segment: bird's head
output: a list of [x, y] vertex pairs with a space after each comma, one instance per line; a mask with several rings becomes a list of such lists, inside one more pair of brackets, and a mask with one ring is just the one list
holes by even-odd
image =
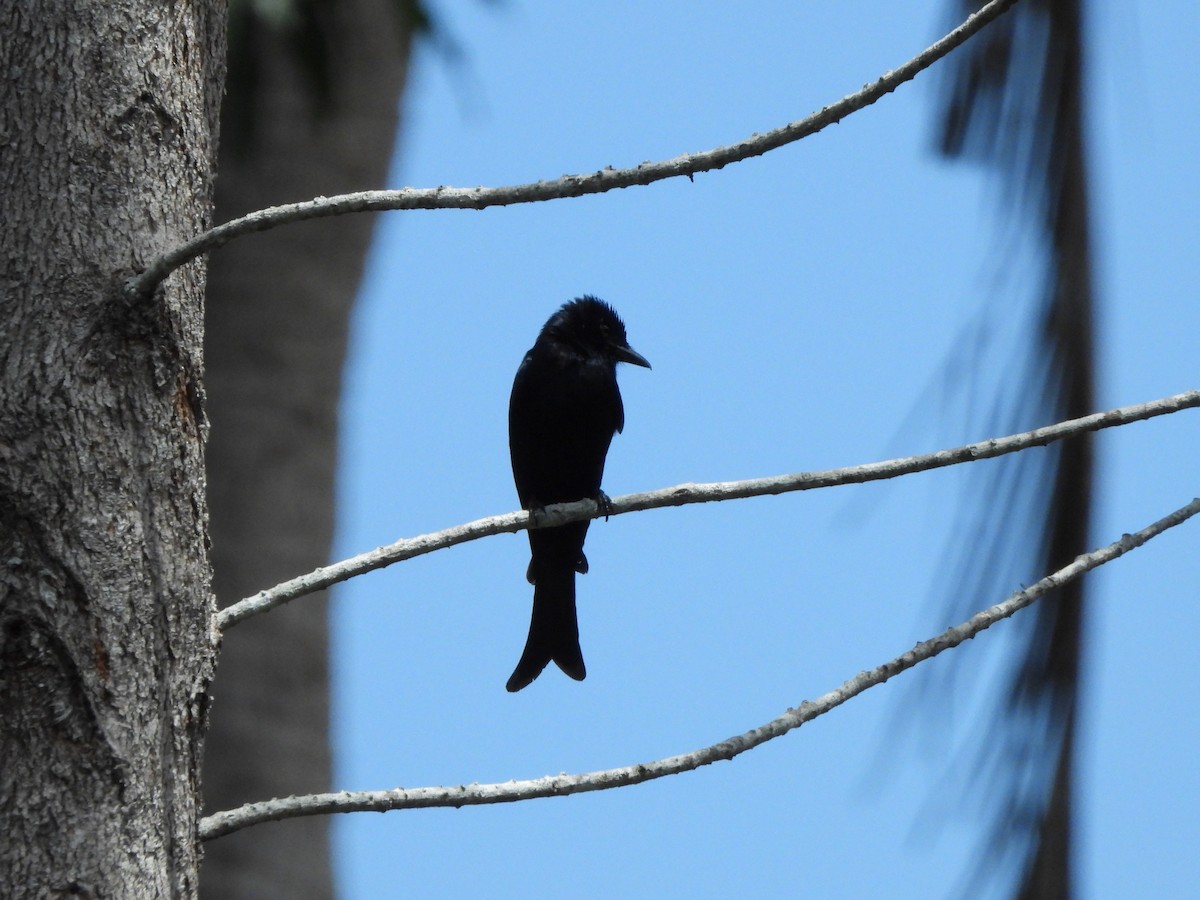
[[629, 345], [624, 324], [612, 307], [596, 297], [586, 295], [567, 303], [556, 312], [546, 324], [545, 330], [589, 353], [601, 355], [616, 362], [624, 362], [651, 369], [650, 363]]

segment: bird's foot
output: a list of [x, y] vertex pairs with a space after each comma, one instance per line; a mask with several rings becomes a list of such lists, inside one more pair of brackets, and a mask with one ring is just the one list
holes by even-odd
[[547, 517], [546, 509], [545, 505], [537, 502], [533, 502], [525, 506], [531, 517], [532, 524], [536, 527], [543, 525]]
[[[613, 505], [610, 497], [601, 489], [594, 499], [598, 507], [599, 511], [603, 514], [606, 522], [613, 511]], [[586, 567], [586, 559], [584, 563]]]

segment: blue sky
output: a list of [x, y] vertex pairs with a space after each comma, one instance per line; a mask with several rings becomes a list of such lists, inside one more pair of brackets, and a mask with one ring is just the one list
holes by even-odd
[[[718, 172], [592, 197], [504, 209], [382, 215], [354, 327], [344, 401], [337, 556], [515, 508], [505, 419], [512, 374], [546, 317], [565, 300], [591, 292], [613, 303], [654, 371], [622, 368], [627, 427], [611, 447], [604, 485], [612, 496], [689, 481], [728, 480], [865, 462], [985, 438], [948, 399], [968, 333], [987, 335], [989, 377], [999, 378], [1024, 302], [1014, 299], [1005, 318], [983, 312], [997, 294], [1019, 299], [1031, 278], [997, 209], [998, 184], [974, 166], [941, 162], [931, 151], [937, 76], [931, 72], [817, 137]], [[503, 689], [525, 640], [530, 604], [525, 536], [500, 536], [408, 562], [338, 588], [334, 605], [336, 789], [496, 782], [631, 764], [691, 750], [752, 728], [944, 628], [945, 550], [968, 473], [945, 470], [880, 484], [627, 515], [590, 529], [591, 572], [577, 583], [587, 681], [575, 684], [553, 668], [518, 696]], [[341, 816], [336, 823], [338, 879], [345, 896], [703, 896], [948, 897], [979, 847], [985, 816], [962, 792], [980, 774], [953, 765], [982, 723], [977, 692], [1008, 646], [1003, 625], [952, 653], [966, 678], [938, 716], [918, 704], [923, 677], [913, 672], [740, 759], [637, 788], [496, 807]], [[455, 71], [426, 48], [416, 55], [390, 187], [519, 183], [707, 149], [805, 116], [901, 63], [939, 36], [945, 3], [559, 4], [438, 4], [468, 63]], [[1200, 127], [1196, 109], [1200, 8], [1188, 0], [1169, 0], [1151, 9], [1102, 5], [1092, 26], [1091, 119], [1101, 312], [1100, 407], [1136, 403], [1195, 387], [1200, 284]], [[1084, 714], [1079, 872], [1084, 897], [1184, 896], [1200, 881], [1195, 665], [1200, 571], [1193, 523], [1098, 572]], [[1094, 546], [1140, 528], [1195, 496], [1196, 414], [1186, 413], [1105, 433], [1099, 440], [1101, 491]]]

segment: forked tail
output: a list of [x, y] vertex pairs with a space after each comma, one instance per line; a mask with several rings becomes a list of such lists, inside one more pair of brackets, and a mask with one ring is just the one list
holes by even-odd
[[520, 691], [534, 681], [552, 660], [562, 671], [574, 680], [583, 680], [587, 675], [579, 643], [578, 626], [575, 601], [575, 568], [573, 562], [563, 566], [540, 565], [536, 570], [536, 579], [530, 627], [524, 651], [506, 686], [509, 692]]

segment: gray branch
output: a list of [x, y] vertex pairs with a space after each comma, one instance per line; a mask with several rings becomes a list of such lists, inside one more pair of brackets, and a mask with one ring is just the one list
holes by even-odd
[[[1151, 402], [1123, 407], [1017, 434], [931, 453], [843, 468], [737, 481], [702, 484], [692, 483], [613, 498], [610, 515], [664, 507], [778, 494], [874, 481], [994, 457], [1054, 442], [1079, 434], [1121, 425], [1200, 406], [1200, 391], [1193, 390]], [[515, 532], [529, 528], [554, 526], [604, 516], [592, 499], [548, 506], [535, 516], [527, 511], [506, 513], [400, 541], [318, 569], [230, 605], [217, 615], [217, 628], [224, 630], [247, 618], [354, 577], [395, 563], [490, 535]]]
[[587, 195], [711, 171], [768, 152], [818, 132], [882, 98], [952, 51], [1013, 5], [1017, 0], [993, 0], [914, 58], [857, 91], [803, 119], [723, 147], [621, 169], [609, 167], [589, 174], [566, 175], [553, 180], [512, 186], [463, 188], [440, 186], [435, 188], [370, 191], [327, 197], [260, 210], [220, 225], [155, 259], [140, 275], [129, 280], [127, 289], [132, 298], [148, 296], [174, 269], [241, 236], [304, 220], [367, 211], [464, 208], [479, 209]]
[[719, 761], [728, 760], [795, 729], [845, 703], [852, 698], [910, 668], [972, 638], [999, 621], [1028, 606], [1047, 593], [1120, 556], [1200, 512], [1199, 498], [1134, 534], [1127, 534], [1108, 546], [1080, 556], [1071, 563], [998, 604], [975, 614], [969, 620], [917, 645], [909, 651], [869, 671], [862, 672], [813, 702], [807, 701], [755, 729], [695, 751], [643, 764], [574, 775], [564, 774], [537, 779], [502, 783], [316, 794], [253, 803], [206, 817], [198, 825], [201, 840], [216, 838], [251, 825], [295, 817], [336, 813], [477, 805], [512, 802], [595, 791], [636, 784], [692, 770]]

